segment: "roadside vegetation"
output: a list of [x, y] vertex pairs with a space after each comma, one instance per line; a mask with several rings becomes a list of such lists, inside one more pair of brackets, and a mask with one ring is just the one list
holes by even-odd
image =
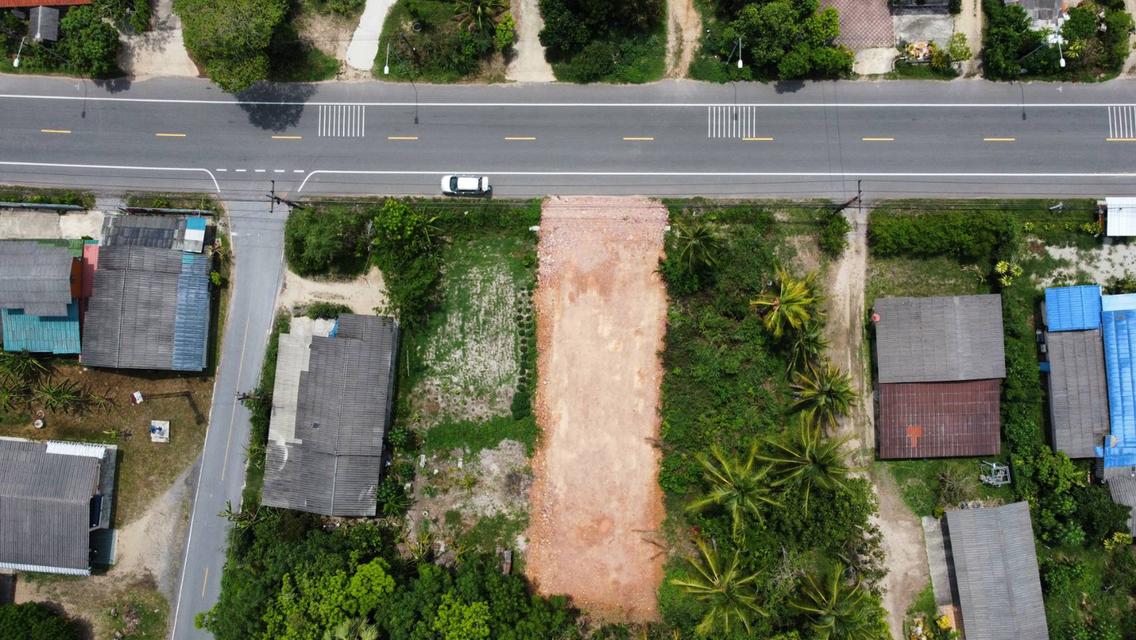
[[36, 42], [29, 30], [29, 22], [18, 18], [10, 11], [0, 12], [0, 42], [5, 54], [0, 60], [0, 71], [9, 73], [62, 74], [99, 78], [106, 78], [122, 75], [116, 61], [119, 48], [119, 30], [145, 30], [149, 28], [150, 12], [149, 0], [141, 0], [137, 3], [127, 0], [96, 0], [92, 5], [71, 7], [62, 12], [59, 24], [59, 40], [55, 42]]
[[910, 44], [902, 43], [897, 47], [900, 54], [895, 62], [893, 72], [887, 75], [893, 79], [935, 79], [948, 80], [958, 77], [960, 64], [971, 59], [972, 53], [965, 34], [956, 31], [951, 37], [946, 47], [940, 46], [933, 41], [929, 43], [925, 57]]
[[[452, 82], [465, 79], [477, 79], [494, 81], [503, 80], [506, 56], [511, 55], [516, 36], [516, 25], [507, 0], [399, 0], [392, 8], [385, 21], [374, 68], [374, 76], [385, 79], [432, 82]], [[383, 73], [388, 65], [390, 74]]]
[[1131, 577], [1136, 561], [1127, 528], [1127, 508], [1113, 504], [1106, 487], [1090, 482], [1090, 462], [1072, 461], [1046, 444], [1046, 407], [1035, 334], [1043, 279], [1051, 278], [1061, 265], [1046, 250], [1055, 247], [1100, 247], [1092, 201], [1065, 201], [1061, 211], [1049, 211], [1047, 202], [1030, 201], [964, 202], [898, 202], [875, 209], [869, 227], [871, 259], [868, 300], [885, 295], [948, 295], [996, 292], [1002, 294], [1007, 372], [1002, 395], [1003, 461], [1010, 465], [1014, 483], [999, 490], [977, 486], [978, 460], [941, 460], [882, 463], [893, 472], [909, 505], [918, 515], [937, 515], [965, 500], [1030, 502], [1050, 634], [1054, 638], [1121, 638], [1136, 635], [1132, 605], [1136, 582]]
[[[838, 12], [830, 6], [821, 10], [819, 0], [774, 0], [762, 3], [753, 3], [742, 0], [705, 0], [703, 13], [705, 29], [700, 48], [691, 65], [690, 74], [693, 79], [721, 82], [744, 80], [772, 81], [847, 77], [851, 74], [854, 57], [851, 50], [834, 43], [839, 33]], [[740, 56], [743, 64], [740, 69], [737, 65]]]
[[[1064, 42], [1060, 49], [1047, 41], [1048, 32], [1032, 29], [1030, 18], [1020, 4], [1004, 4], [999, 0], [983, 0], [986, 23], [983, 47], [983, 67], [985, 77], [995, 80], [1012, 80], [1020, 78], [1055, 79], [1093, 81], [1109, 79], [1120, 72], [1130, 50], [1129, 37], [1133, 29], [1132, 16], [1126, 12], [1123, 0], [1086, 1], [1067, 10], [1068, 18], [1059, 30]], [[1060, 65], [1063, 56], [1066, 65]]]
[[770, 212], [756, 206], [688, 206], [671, 204], [672, 230], [660, 268], [672, 299], [664, 353], [662, 460], [659, 480], [667, 496], [667, 539], [674, 551], [659, 596], [664, 630], [685, 638], [776, 638], [821, 637], [882, 640], [888, 637], [877, 585], [884, 572], [877, 530], [869, 522], [876, 505], [863, 471], [850, 467], [846, 440], [833, 435], [833, 422], [847, 414], [855, 400], [849, 376], [826, 360], [821, 296], [814, 274], [794, 274], [784, 268], [791, 255], [777, 255], [774, 248], [789, 244]]
[[0, 605], [0, 637], [9, 638], [22, 638], [26, 640], [82, 640], [85, 635], [81, 626], [44, 603], [29, 602], [20, 604], [8, 604]]
[[264, 80], [299, 82], [324, 80], [333, 77], [339, 69], [339, 62], [299, 36], [293, 22], [297, 14], [311, 4], [312, 8], [338, 12], [340, 7], [348, 11], [353, 10], [349, 0], [305, 3], [282, 0], [227, 0], [221, 3], [210, 0], [174, 0], [174, 9], [182, 21], [185, 44], [190, 55], [206, 74], [224, 90], [233, 93], [241, 92]]
[[642, 83], [660, 79], [665, 71], [666, 44], [665, 3], [661, 0], [622, 0], [615, 2], [598, 2], [586, 0], [540, 0], [539, 4], [544, 23], [539, 38], [558, 80], [581, 83], [594, 82]]

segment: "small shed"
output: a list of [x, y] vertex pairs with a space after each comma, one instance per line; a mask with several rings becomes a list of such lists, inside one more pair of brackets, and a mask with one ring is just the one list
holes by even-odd
[[43, 6], [37, 6], [31, 9], [30, 15], [29, 32], [36, 42], [57, 42], [59, 34], [59, 10], [53, 7]]
[[1106, 205], [1106, 235], [1110, 237], [1129, 237], [1136, 236], [1136, 197], [1109, 197], [1105, 199]]
[[1096, 447], [1102, 444], [1109, 433], [1109, 417], [1103, 341], [1099, 328], [1088, 331], [1065, 331], [1045, 334], [1050, 369], [1048, 379], [1052, 440], [1054, 448], [1063, 452], [1073, 459], [1094, 458]]
[[1093, 330], [1101, 327], [1102, 293], [1100, 285], [1077, 285], [1079, 286], [1050, 287], [1045, 290], [1045, 321], [1048, 331], [1055, 332]]

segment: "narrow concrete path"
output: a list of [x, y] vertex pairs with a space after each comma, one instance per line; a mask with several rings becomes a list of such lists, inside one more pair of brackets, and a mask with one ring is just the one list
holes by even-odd
[[137, 79], [152, 77], [198, 77], [198, 69], [189, 57], [185, 47], [179, 17], [172, 11], [173, 0], [159, 0], [155, 3], [151, 31], [122, 37], [122, 46], [119, 53], [119, 64], [128, 75]]
[[539, 35], [544, 25], [539, 9], [538, 0], [512, 0], [512, 10], [517, 26], [514, 58], [509, 65], [505, 75], [508, 80], [520, 82], [554, 82], [555, 78], [552, 68], [545, 58], [545, 48], [540, 44]]
[[372, 69], [380, 46], [379, 38], [386, 18], [396, 0], [367, 0], [365, 7], [347, 50], [346, 59], [347, 65], [356, 70], [368, 71]]

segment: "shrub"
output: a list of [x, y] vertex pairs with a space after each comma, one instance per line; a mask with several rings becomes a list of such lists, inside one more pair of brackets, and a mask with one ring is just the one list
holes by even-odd
[[578, 82], [610, 80], [642, 82], [654, 79], [659, 47], [654, 35], [663, 24], [664, 5], [662, 0], [622, 0], [618, 2], [596, 2], [588, 0], [540, 0], [541, 13], [545, 23], [540, 35], [540, 41], [547, 49], [547, 56], [561, 79]]
[[286, 222], [285, 231], [285, 255], [291, 269], [301, 275], [349, 275], [361, 272], [366, 264], [368, 238], [366, 214], [347, 207], [330, 207], [323, 210], [308, 208], [294, 209]]
[[114, 27], [104, 21], [97, 10], [90, 6], [80, 6], [69, 9], [60, 22], [61, 38], [59, 48], [68, 61], [70, 68], [75, 72], [96, 77], [108, 76], [117, 71], [117, 56], [119, 45], [118, 32]]
[[1010, 217], [998, 212], [977, 210], [973, 211], [954, 211], [915, 215], [899, 212], [878, 212], [873, 214], [869, 228], [869, 241], [875, 254], [882, 257], [906, 256], [922, 258], [938, 256], [951, 256], [965, 262], [990, 262], [993, 256], [1012, 253], [1017, 237], [1017, 225]]
[[497, 51], [502, 52], [506, 52], [511, 50], [516, 40], [516, 24], [511, 12], [505, 12], [499, 20], [495, 28], [494, 45]]
[[19, 638], [23, 640], [81, 640], [85, 635], [79, 625], [63, 615], [57, 613], [46, 604], [37, 602], [0, 605], [0, 638]]
[[571, 81], [584, 83], [597, 81], [612, 73], [616, 65], [617, 52], [613, 46], [605, 42], [591, 42], [579, 53], [571, 59], [570, 71], [566, 78]]
[[1082, 487], [1077, 487], [1071, 492], [1076, 505], [1074, 516], [1084, 531], [1087, 541], [1093, 546], [1102, 544], [1115, 533], [1128, 531], [1127, 524], [1130, 508], [1114, 502], [1108, 489], [1101, 485], [1093, 485]]
[[818, 240], [821, 250], [827, 255], [834, 258], [839, 257], [843, 252], [847, 244], [847, 234], [852, 228], [847, 219], [840, 213], [826, 213], [820, 214], [820, 231]]
[[220, 2], [213, 0], [174, 0], [174, 9], [182, 21], [185, 45], [192, 57], [205, 68], [207, 75], [225, 91], [239, 92], [268, 77], [270, 65], [268, 52], [275, 32], [285, 21], [288, 11], [288, 0], [227, 0]]
[[428, 218], [419, 211], [398, 200], [387, 200], [374, 217], [375, 237], [373, 241], [375, 260], [383, 274], [391, 307], [405, 325], [414, 325], [424, 320], [428, 311], [433, 304], [441, 273], [436, 250], [434, 219]]
[[307, 306], [303, 314], [312, 319], [336, 319], [342, 314], [348, 314], [352, 313], [351, 308], [344, 304], [324, 302], [316, 302]]

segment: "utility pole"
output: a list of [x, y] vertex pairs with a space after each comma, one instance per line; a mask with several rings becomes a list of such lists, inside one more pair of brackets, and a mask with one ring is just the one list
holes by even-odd
[[275, 179], [270, 182], [272, 186], [270, 194], [266, 194], [266, 196], [270, 201], [271, 213], [274, 213], [274, 205], [279, 204], [286, 205], [292, 209], [299, 208], [307, 208], [308, 205], [284, 198], [276, 195], [275, 190]]

